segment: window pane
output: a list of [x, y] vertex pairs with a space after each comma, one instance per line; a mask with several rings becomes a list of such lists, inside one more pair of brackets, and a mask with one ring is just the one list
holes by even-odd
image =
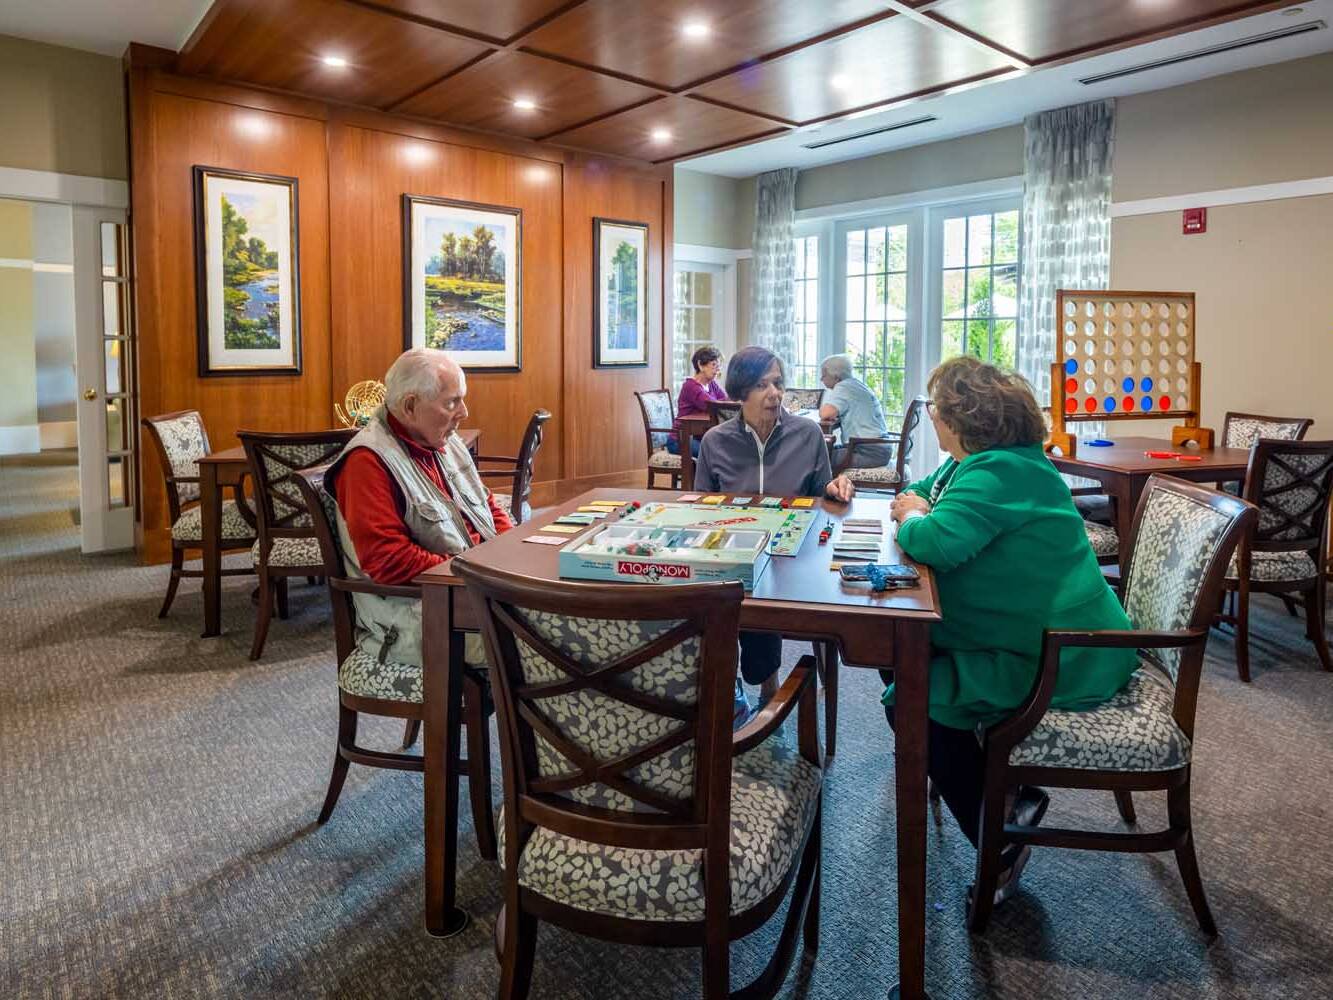
[[692, 339], [701, 342], [710, 342], [713, 334], [713, 309], [698, 307], [693, 310], [693, 322]]
[[964, 317], [964, 290], [965, 272], [960, 269], [944, 271], [942, 277], [942, 318], [946, 320], [959, 319]]
[[677, 271], [674, 276], [674, 301], [677, 306], [691, 304], [690, 289], [690, 273], [685, 271]]
[[123, 507], [127, 505], [127, 500], [125, 486], [125, 462], [121, 456], [114, 456], [108, 459], [108, 490], [109, 500], [108, 504], [109, 508]]
[[866, 269], [867, 273], [883, 273], [886, 269], [886, 249], [885, 244], [886, 232], [883, 227], [871, 229], [868, 233], [867, 252], [867, 264]]
[[942, 321], [942, 332], [941, 361], [962, 354], [963, 324], [961, 320], [947, 320]]
[[122, 384], [121, 371], [122, 341], [116, 339], [104, 340], [104, 351], [105, 393], [109, 395], [117, 394], [125, 391]]
[[846, 272], [850, 275], [857, 275], [865, 273], [865, 233], [861, 230], [855, 230], [847, 233], [846, 244]]
[[693, 302], [698, 305], [713, 305], [713, 275], [708, 272], [693, 272]]
[[102, 272], [103, 276], [110, 277], [120, 277], [124, 275], [121, 248], [121, 227], [118, 223], [104, 222], [100, 224]]
[[1018, 306], [1018, 266], [1016, 263], [1005, 266], [997, 266], [994, 270], [992, 310], [994, 316], [1016, 317]]
[[869, 287], [866, 317], [868, 320], [882, 322], [885, 318], [886, 278], [882, 273], [872, 276], [868, 276], [864, 279]]
[[991, 215], [980, 215], [968, 217], [968, 265], [985, 264], [991, 262]]
[[889, 275], [884, 281], [887, 303], [887, 320], [905, 320], [907, 311], [907, 279], [905, 274]]
[[806, 258], [805, 268], [807, 277], [813, 278], [817, 278], [819, 274], [819, 258], [818, 253], [819, 241], [818, 237], [813, 236], [806, 238], [805, 256]]
[[993, 342], [994, 346], [994, 352], [993, 363], [1003, 368], [1011, 369], [1016, 368], [1016, 344], [1017, 340], [1016, 321], [1012, 320], [996, 320], [994, 326]]
[[904, 392], [904, 385], [905, 371], [896, 369], [888, 369], [885, 388], [880, 400], [886, 414], [902, 415], [905, 407]]
[[944, 233], [943, 240], [943, 267], [962, 267], [966, 262], [966, 221], [963, 217], [945, 219], [943, 226]]
[[904, 323], [889, 323], [886, 328], [887, 355], [886, 363], [893, 366], [904, 367], [906, 363], [906, 329]]
[[120, 335], [126, 332], [123, 327], [121, 285], [114, 282], [102, 282], [104, 336], [110, 337]]
[[1019, 223], [1019, 214], [1017, 210], [999, 213], [995, 217], [995, 253], [994, 258], [996, 263], [1012, 263], [1018, 261], [1019, 245], [1018, 235]]
[[805, 283], [804, 294], [806, 305], [806, 314], [809, 321], [813, 323], [817, 323], [818, 315], [818, 283], [814, 280], [810, 280]]
[[861, 277], [848, 277], [846, 284], [847, 288], [846, 297], [846, 320], [850, 322], [860, 320], [864, 317], [865, 279]]
[[845, 343], [844, 352], [850, 356], [854, 363], [863, 352], [864, 325], [860, 323], [847, 323], [845, 330]]
[[976, 316], [989, 316], [991, 312], [990, 294], [991, 290], [991, 273], [989, 269], [983, 269], [975, 270], [969, 269], [967, 273], [967, 314], [969, 318]]
[[106, 400], [107, 451], [123, 451], [128, 449], [126, 421], [126, 401], [124, 397]]
[[989, 353], [989, 321], [985, 319], [967, 321], [965, 350], [967, 354], [982, 360], [987, 360]]
[[893, 226], [889, 230], [888, 268], [892, 271], [902, 272], [907, 270], [907, 225]]

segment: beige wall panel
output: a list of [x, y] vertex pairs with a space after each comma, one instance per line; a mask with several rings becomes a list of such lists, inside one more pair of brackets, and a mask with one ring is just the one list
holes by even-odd
[[0, 35], [0, 166], [115, 179], [128, 178], [124, 82], [120, 61], [106, 56]]
[[1118, 202], [1333, 175], [1333, 53], [1216, 77], [1184, 86], [1126, 97], [1118, 100], [1112, 200]]
[[[1198, 311], [1196, 354], [1203, 367], [1204, 423], [1220, 431], [1225, 410], [1315, 417], [1310, 438], [1333, 437], [1333, 286], [1329, 269], [1333, 256], [1333, 195], [1214, 208], [1208, 212], [1208, 233], [1183, 237], [1178, 213], [1122, 218], [1113, 222], [1112, 288], [1195, 291]], [[1155, 423], [1134, 424], [1133, 431], [1148, 433]]]
[[675, 242], [679, 244], [729, 248], [744, 248], [750, 245], [748, 234], [741, 243], [737, 223], [741, 180], [677, 168], [674, 173]]

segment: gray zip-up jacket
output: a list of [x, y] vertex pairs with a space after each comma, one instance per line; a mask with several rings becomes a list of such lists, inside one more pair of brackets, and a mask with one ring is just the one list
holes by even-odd
[[821, 427], [814, 421], [782, 412], [766, 443], [762, 442], [739, 414], [709, 430], [703, 437], [695, 467], [694, 487], [696, 491], [783, 496], [822, 496], [832, 477], [830, 462]]

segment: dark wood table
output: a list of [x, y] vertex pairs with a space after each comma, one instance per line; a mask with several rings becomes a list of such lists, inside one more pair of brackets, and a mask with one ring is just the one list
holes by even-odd
[[[692, 440], [697, 437], [701, 438], [713, 425], [709, 414], [697, 414], [679, 418], [679, 443], [681, 458], [681, 486], [684, 491], [693, 490], [694, 470], [694, 458], [692, 454]], [[837, 420], [822, 420], [816, 410], [802, 410], [789, 412], [788, 414], [819, 422], [826, 437], [826, 443], [832, 444], [828, 437], [837, 425]]]
[[[897, 839], [899, 985], [890, 996], [924, 998], [927, 718], [929, 626], [941, 618], [933, 574], [922, 566], [920, 587], [876, 595], [861, 587], [844, 587], [838, 574], [829, 570], [832, 546], [818, 544], [818, 532], [827, 519], [837, 523], [847, 516], [882, 518], [888, 530], [890, 500], [857, 497], [848, 505], [819, 501], [817, 519], [796, 557], [773, 557], [741, 610], [741, 627], [834, 646], [848, 665], [894, 671], [897, 688], [895, 755]], [[416, 578], [423, 589], [426, 925], [432, 933], [447, 933], [460, 927], [467, 917], [456, 907], [457, 785], [450, 777], [458, 765], [461, 716], [461, 671], [450, 668], [462, 662], [462, 631], [478, 628], [478, 618], [459, 581], [445, 565]], [[548, 581], [558, 580], [558, 547], [526, 544], [521, 540], [581, 504], [600, 499], [663, 500], [663, 491], [599, 488], [548, 511], [456, 558]], [[825, 656], [826, 698], [836, 699], [837, 656]], [[884, 558], [889, 561], [906, 561], [895, 543], [888, 541]]]
[[[1114, 501], [1116, 526], [1121, 546], [1121, 565], [1123, 570], [1132, 521], [1147, 479], [1156, 474], [1168, 475], [1194, 482], [1209, 483], [1243, 480], [1249, 459], [1249, 449], [1227, 448], [1199, 449], [1193, 446], [1174, 446], [1170, 440], [1144, 437], [1123, 437], [1116, 435], [1112, 447], [1092, 447], [1081, 441], [1076, 458], [1050, 454], [1050, 461], [1063, 473], [1096, 480]], [[1144, 454], [1150, 451], [1181, 453], [1199, 456], [1199, 461], [1151, 458]]]
[[[204, 630], [201, 637], [215, 637], [221, 634], [220, 604], [221, 588], [221, 514], [224, 490], [242, 484], [249, 470], [243, 446], [237, 446], [209, 454], [198, 462], [200, 485], [202, 568], [203, 572], [202, 585], [204, 600]], [[479, 449], [480, 431], [476, 429], [462, 429], [457, 432], [474, 456]]]

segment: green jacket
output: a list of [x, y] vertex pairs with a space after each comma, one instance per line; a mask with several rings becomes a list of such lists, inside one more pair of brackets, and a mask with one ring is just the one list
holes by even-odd
[[[1036, 678], [1043, 629], [1129, 629], [1130, 623], [1114, 593], [1104, 581], [1067, 486], [1038, 445], [990, 449], [956, 462], [950, 458], [935, 473], [909, 485], [905, 490], [933, 500], [932, 512], [899, 525], [896, 539], [907, 556], [934, 569], [944, 618], [931, 629], [929, 717], [946, 726], [962, 729], [995, 723], [1021, 704]], [[1052, 707], [1084, 710], [1102, 703], [1122, 688], [1138, 665], [1134, 650], [1075, 649], [1064, 652]], [[892, 704], [892, 685], [884, 695], [885, 704]]]

